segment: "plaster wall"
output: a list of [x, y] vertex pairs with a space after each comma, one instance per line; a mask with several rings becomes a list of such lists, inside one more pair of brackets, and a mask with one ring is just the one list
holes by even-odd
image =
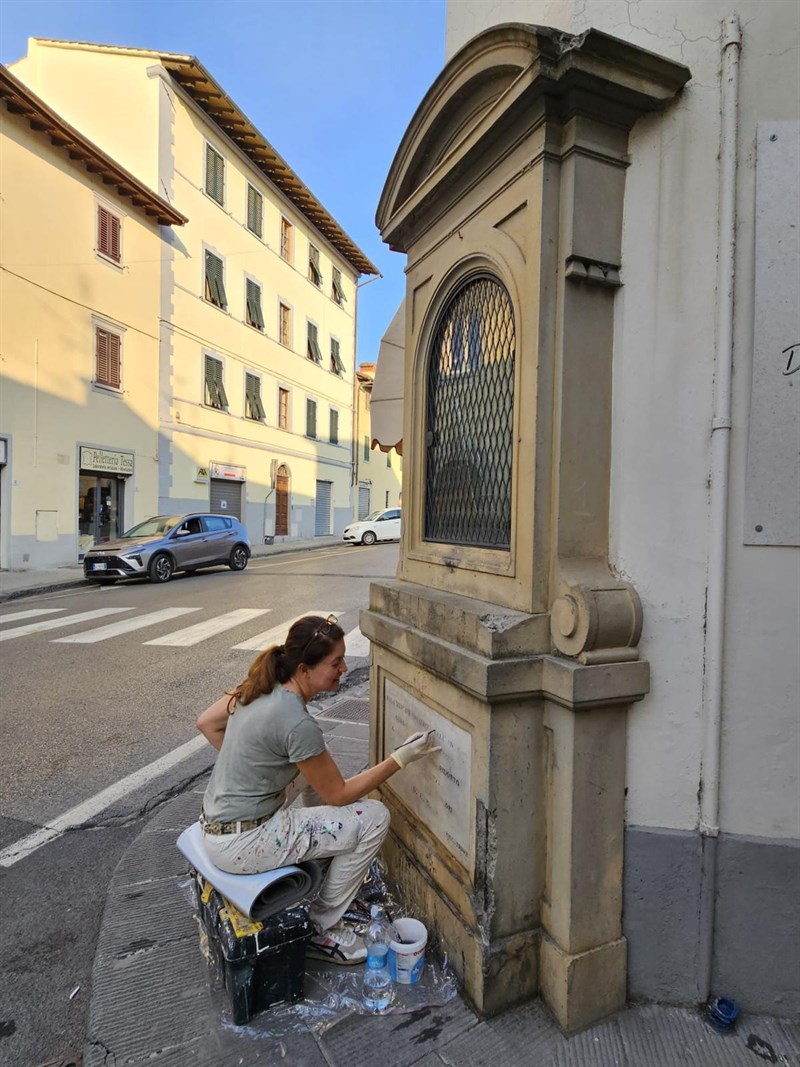
[[643, 602], [645, 626], [640, 648], [652, 669], [651, 694], [629, 714], [626, 821], [639, 827], [696, 828], [702, 779], [701, 746], [709, 496], [709, 449], [716, 347], [715, 322], [717, 267], [721, 19], [737, 11], [743, 32], [739, 102], [738, 200], [733, 393], [720, 824], [723, 831], [788, 840], [800, 836], [800, 809], [797, 804], [798, 739], [797, 735], [799, 550], [742, 545], [745, 470], [753, 337], [755, 135], [759, 120], [797, 118], [799, 17], [791, 5], [745, 0], [633, 5], [617, 0], [495, 0], [462, 0], [448, 5], [446, 53], [450, 58], [468, 39], [491, 24], [515, 21], [549, 25], [577, 34], [592, 26], [689, 65], [693, 78], [664, 115], [641, 118], [631, 133], [622, 250], [622, 288], [616, 299], [615, 326], [611, 524], [611, 560], [621, 575], [633, 581]]
[[[395, 507], [401, 505], [402, 469], [402, 457], [393, 449], [385, 454], [378, 449], [370, 449], [363, 439], [372, 440], [370, 415], [371, 401], [371, 382], [365, 383], [359, 382], [356, 395], [355, 420], [355, 468], [352, 517], [358, 519], [359, 503], [358, 486], [367, 485], [370, 491], [370, 512], [386, 507]], [[375, 370], [367, 370], [363, 366], [358, 371], [363, 376], [372, 376]]]
[[[0, 432], [11, 439], [3, 502], [2, 566], [25, 569], [74, 562], [78, 557], [78, 478], [80, 445], [134, 453], [134, 474], [126, 480], [124, 520], [130, 525], [154, 512], [157, 501], [157, 411], [155, 405], [158, 363], [156, 325], [158, 302], [158, 271], [153, 266], [161, 255], [162, 239], [159, 227], [54, 147], [25, 120], [3, 109], [0, 143], [0, 261], [0, 303], [3, 308], [0, 342], [3, 357], [0, 396]], [[95, 384], [95, 323], [121, 333], [121, 389], [113, 390]], [[122, 219], [122, 268], [95, 253], [97, 208], [103, 203]]]

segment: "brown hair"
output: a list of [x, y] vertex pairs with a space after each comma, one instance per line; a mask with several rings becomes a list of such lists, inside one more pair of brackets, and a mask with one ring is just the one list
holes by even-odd
[[250, 666], [247, 676], [230, 694], [228, 711], [231, 715], [237, 705], [247, 705], [260, 696], [270, 694], [276, 685], [286, 683], [295, 675], [301, 664], [311, 667], [315, 666], [330, 653], [332, 649], [344, 636], [344, 632], [337, 622], [330, 622], [320, 616], [312, 615], [303, 617], [291, 626], [284, 644], [271, 646], [259, 654]]

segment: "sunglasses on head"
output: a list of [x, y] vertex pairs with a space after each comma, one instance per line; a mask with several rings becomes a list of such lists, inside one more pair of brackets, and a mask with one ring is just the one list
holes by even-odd
[[328, 636], [334, 627], [338, 627], [338, 618], [333, 614], [329, 614], [323, 624], [315, 630], [305, 647], [302, 654], [303, 657], [312, 643], [320, 636]]

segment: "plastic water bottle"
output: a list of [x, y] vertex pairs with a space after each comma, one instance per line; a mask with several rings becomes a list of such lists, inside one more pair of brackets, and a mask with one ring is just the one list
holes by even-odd
[[368, 952], [362, 986], [362, 1003], [367, 1010], [373, 1013], [379, 1013], [388, 1008], [392, 1000], [392, 983], [388, 967], [389, 942], [391, 938], [390, 930], [383, 907], [374, 904], [371, 908], [371, 920], [363, 938]]

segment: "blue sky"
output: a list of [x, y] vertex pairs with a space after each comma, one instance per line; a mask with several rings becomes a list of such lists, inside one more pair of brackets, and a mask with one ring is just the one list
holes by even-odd
[[358, 357], [363, 362], [375, 359], [380, 339], [404, 293], [404, 257], [383, 246], [373, 220], [385, 177], [400, 139], [420, 100], [442, 67], [444, 59], [445, 0], [225, 0], [221, 3], [204, 0], [2, 0], [0, 7], [0, 61], [8, 65], [26, 53], [28, 36], [83, 40], [195, 54], [375, 264], [384, 277], [362, 287], [358, 311]]

